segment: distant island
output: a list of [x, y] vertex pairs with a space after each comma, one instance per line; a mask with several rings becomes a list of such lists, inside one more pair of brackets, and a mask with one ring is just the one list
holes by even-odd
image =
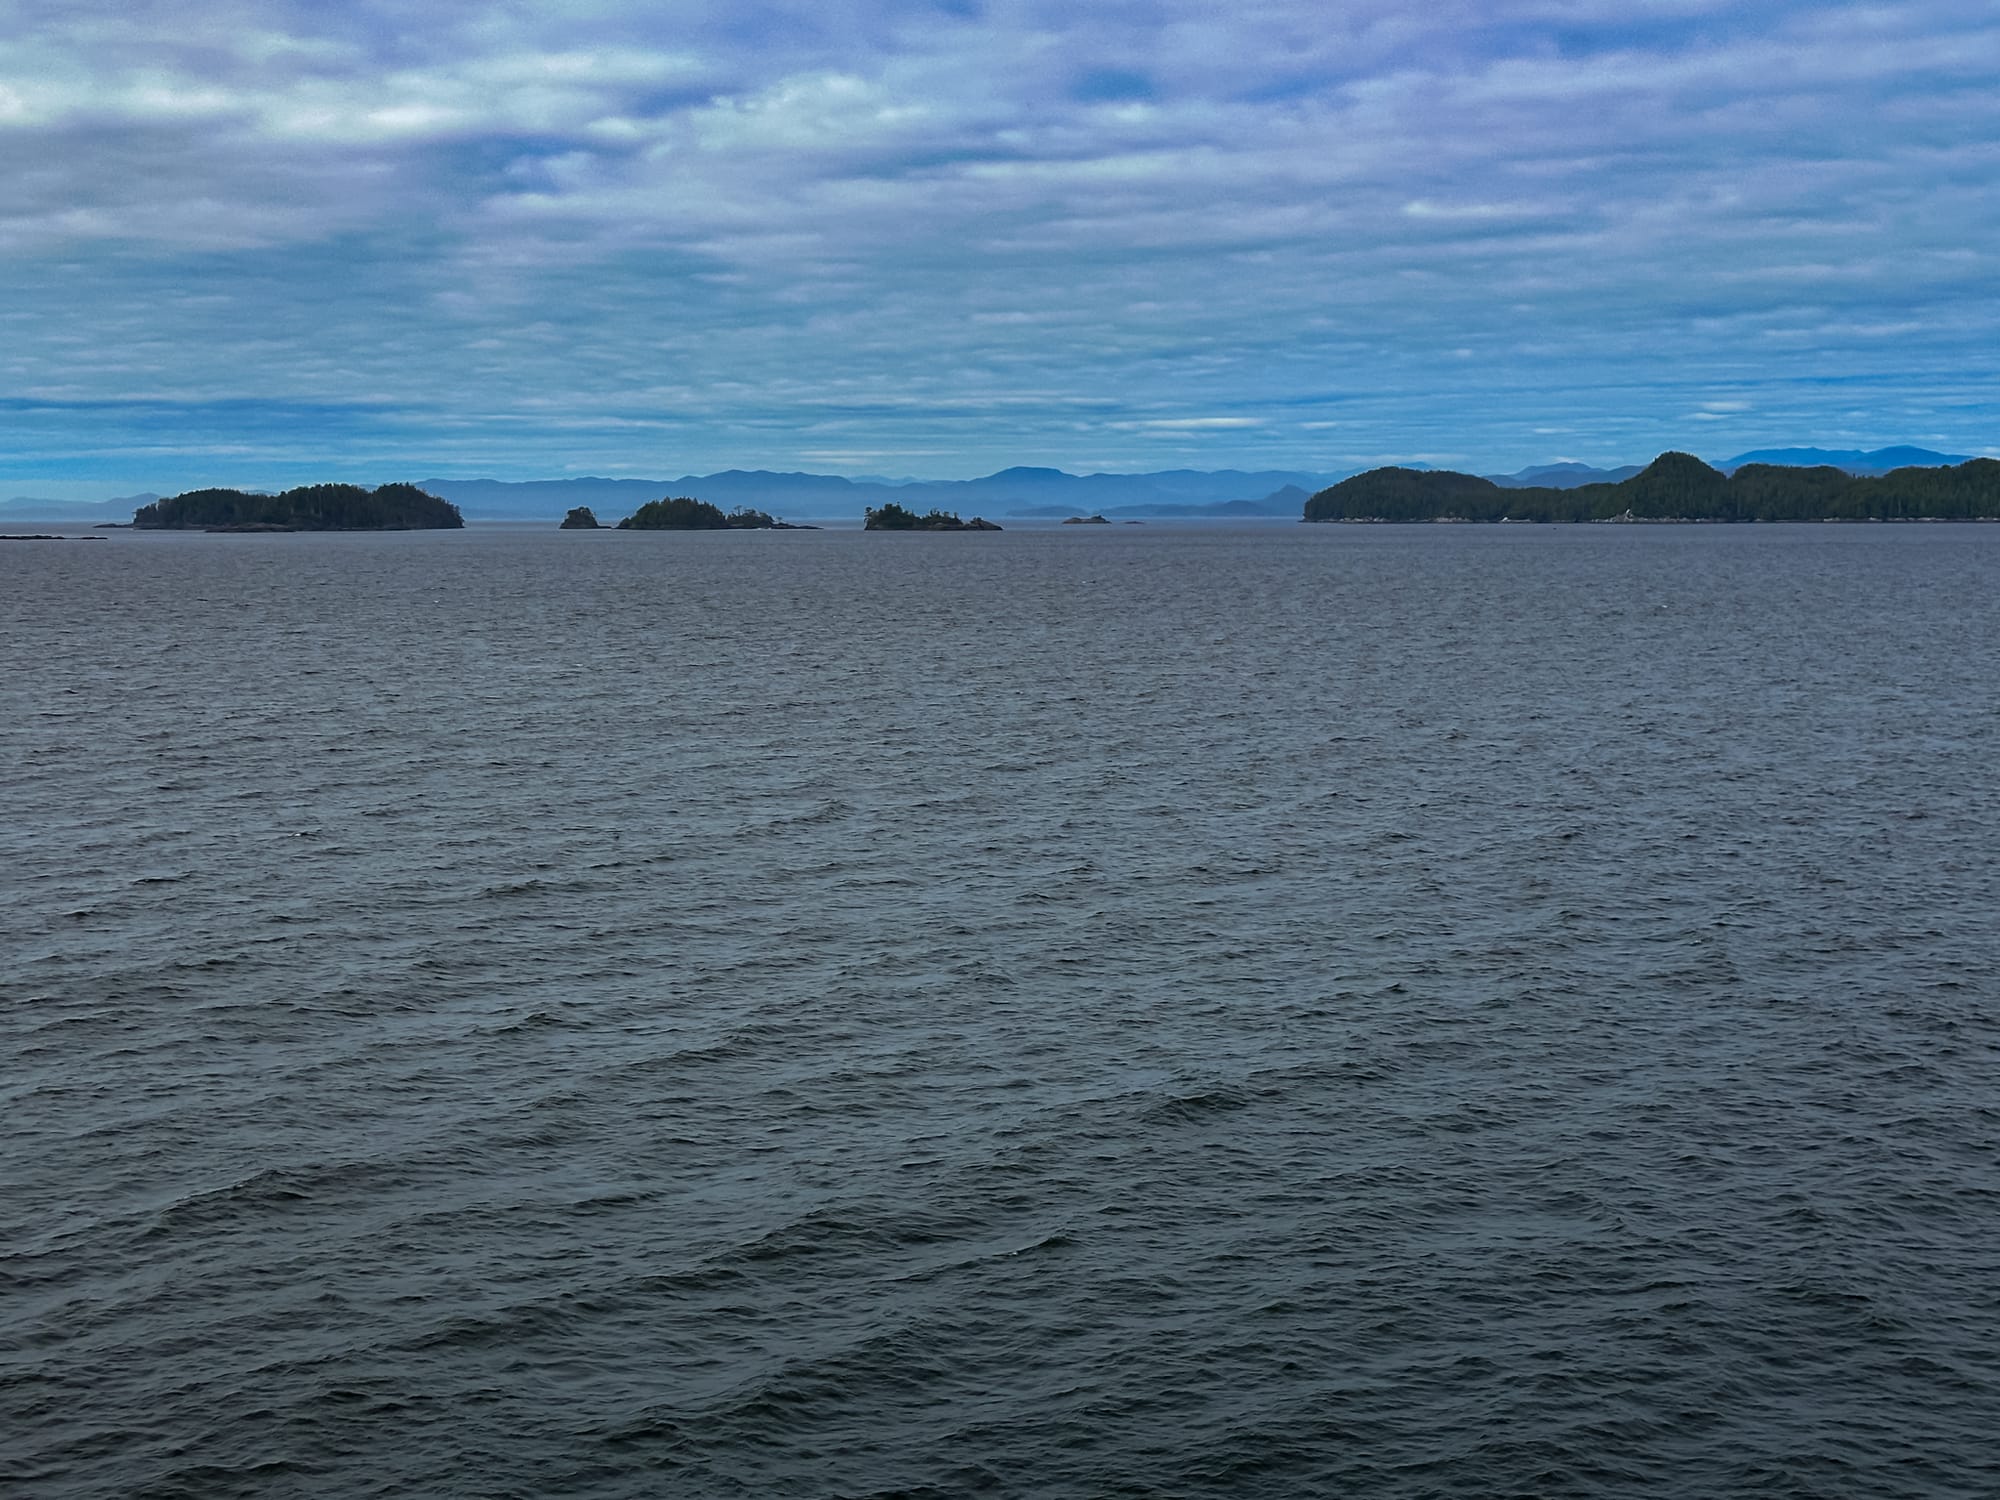
[[589, 506], [581, 506], [570, 509], [563, 520], [559, 525], [559, 529], [603, 529]]
[[1805, 468], [1749, 463], [1726, 475], [1686, 453], [1667, 452], [1634, 475], [1614, 483], [1591, 483], [1569, 488], [1500, 486], [1486, 478], [1450, 471], [1383, 468], [1353, 476], [1316, 493], [1304, 504], [1304, 521], [1459, 522], [1563, 522], [1666, 521], [1717, 522], [1948, 520], [2000, 520], [2000, 461], [1979, 458], [1950, 467], [1906, 467], [1880, 475], [1856, 477], [1830, 465]]
[[414, 486], [397, 483], [371, 489], [349, 484], [323, 484], [300, 487], [277, 494], [250, 493], [229, 489], [196, 490], [141, 506], [134, 514], [132, 528], [222, 531], [325, 531], [455, 529], [465, 524], [457, 507]]
[[726, 514], [713, 504], [687, 497], [661, 499], [644, 504], [632, 515], [618, 522], [617, 529], [632, 530], [749, 530], [816, 529], [789, 525], [760, 510], [742, 507]]
[[1108, 520], [1103, 514], [1095, 514], [1088, 516], [1070, 516], [1064, 519], [1061, 524], [1066, 525], [1110, 525]]
[[1003, 529], [995, 523], [976, 516], [969, 521], [963, 520], [955, 513], [934, 509], [921, 516], [893, 502], [887, 502], [881, 506], [868, 508], [865, 512], [864, 530], [973, 531], [999, 531]]
[[[571, 508], [590, 506], [606, 525], [663, 495], [698, 496], [725, 509], [748, 506], [793, 520], [853, 522], [869, 508], [891, 503], [921, 515], [929, 511], [1058, 522], [1070, 516], [1104, 515], [1113, 526], [1134, 518], [1297, 519], [1310, 496], [1364, 468], [1343, 458], [1337, 466], [1312, 470], [1165, 470], [1140, 473], [1070, 473], [1048, 468], [1017, 467], [969, 480], [927, 480], [739, 470], [649, 478], [578, 477], [560, 480], [422, 479], [419, 487], [459, 505], [469, 522], [515, 520], [552, 525]], [[1709, 457], [1710, 465], [1726, 474], [1750, 462], [1842, 467], [1852, 473], [1922, 465], [1945, 468], [1971, 457], [1900, 445], [1871, 451], [1767, 447], [1732, 458]], [[1637, 473], [1642, 466], [1607, 460], [1601, 469], [1574, 461], [1542, 462], [1513, 474], [1487, 474], [1507, 487], [1560, 488], [1619, 481]], [[123, 502], [116, 513], [43, 501], [31, 513], [22, 502], [0, 498], [0, 520], [125, 520], [133, 506], [155, 498], [147, 493]], [[1422, 470], [1422, 462], [1401, 462], [1401, 467]]]

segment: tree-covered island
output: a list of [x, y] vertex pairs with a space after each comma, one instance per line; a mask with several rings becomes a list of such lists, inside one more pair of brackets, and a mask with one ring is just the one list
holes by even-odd
[[665, 498], [642, 505], [633, 515], [618, 522], [617, 529], [632, 530], [762, 530], [817, 529], [783, 522], [760, 510], [742, 507], [726, 514], [713, 504], [688, 497]]
[[332, 483], [300, 487], [273, 495], [218, 488], [191, 491], [142, 506], [134, 513], [132, 528], [225, 531], [321, 531], [455, 529], [465, 524], [457, 507], [412, 485], [399, 482], [369, 490], [357, 485]]
[[1481, 477], [1457, 472], [1383, 468], [1356, 475], [1313, 495], [1304, 505], [1304, 521], [1460, 522], [1551, 522], [1666, 521], [1721, 522], [1960, 520], [2000, 520], [2000, 461], [1981, 458], [1950, 467], [1907, 467], [1876, 476], [1854, 477], [1837, 468], [1747, 464], [1726, 475], [1689, 454], [1668, 451], [1630, 479], [1568, 489], [1503, 487]]
[[865, 511], [864, 530], [927, 531], [1002, 531], [1000, 525], [976, 516], [969, 521], [963, 520], [955, 513], [934, 509], [921, 516], [893, 502], [888, 502], [879, 507], [869, 508]]

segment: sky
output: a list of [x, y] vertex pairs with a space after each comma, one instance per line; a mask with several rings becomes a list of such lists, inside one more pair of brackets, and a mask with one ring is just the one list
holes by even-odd
[[1085, 472], [1227, 467], [1328, 472], [1399, 458], [1494, 472], [1562, 458], [1616, 464], [1679, 447], [1715, 459], [1774, 443], [2000, 452], [2000, 6], [1981, 0], [1862, 5], [1703, 0], [1296, 0], [812, 0], [808, 3], [0, 0], [0, 493], [86, 499], [215, 483], [688, 474], [735, 467], [956, 479], [1023, 462]]

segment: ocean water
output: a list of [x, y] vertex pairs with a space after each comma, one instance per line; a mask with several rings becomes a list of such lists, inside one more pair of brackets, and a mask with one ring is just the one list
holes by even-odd
[[25, 1497], [432, 1496], [1991, 1496], [2000, 1492], [2000, 527], [1272, 527], [1009, 531], [998, 535], [453, 533], [340, 536], [137, 535], [0, 549], [0, 1491]]

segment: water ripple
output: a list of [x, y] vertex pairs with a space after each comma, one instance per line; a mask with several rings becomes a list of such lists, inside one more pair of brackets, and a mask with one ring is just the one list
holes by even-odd
[[1990, 796], [2000, 533], [1929, 527], [1017, 531], [981, 538], [611, 534], [582, 549], [526, 532], [300, 537], [121, 536], [108, 547], [0, 555], [0, 611], [21, 670], [0, 678], [0, 741], [13, 816], [0, 825], [0, 1485], [36, 1497], [1169, 1495], [1983, 1497], [2000, 1492], [1999, 803]]

